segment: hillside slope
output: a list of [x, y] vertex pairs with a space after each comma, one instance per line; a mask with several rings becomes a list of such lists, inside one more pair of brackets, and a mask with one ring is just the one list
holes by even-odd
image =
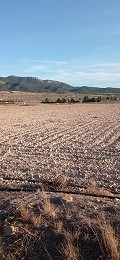
[[39, 93], [44, 92], [63, 93], [71, 92], [73, 93], [88, 94], [97, 93], [95, 94], [110, 93], [120, 93], [120, 88], [100, 88], [83, 86], [81, 87], [74, 87], [68, 84], [62, 82], [51, 80], [45, 80], [39, 79], [35, 77], [25, 77], [13, 76], [9, 76], [7, 77], [0, 77], [0, 91], [16, 91], [31, 92], [35, 92]]

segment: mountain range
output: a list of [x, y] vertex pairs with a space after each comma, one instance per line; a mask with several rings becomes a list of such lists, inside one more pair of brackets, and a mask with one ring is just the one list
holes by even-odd
[[87, 94], [91, 94], [116, 93], [120, 93], [120, 88], [112, 88], [108, 87], [106, 88], [90, 87], [86, 86], [78, 87], [74, 87], [68, 84], [62, 82], [51, 80], [45, 80], [39, 79], [35, 77], [23, 77], [15, 76], [11, 75], [13, 76], [4, 77], [0, 77], [0, 91], [13, 91], [30, 92], [34, 92], [38, 93], [45, 92], [64, 93], [68, 93], [69, 92], [74, 93]]

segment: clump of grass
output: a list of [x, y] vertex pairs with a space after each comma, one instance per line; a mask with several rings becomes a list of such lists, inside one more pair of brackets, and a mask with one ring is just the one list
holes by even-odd
[[[119, 260], [120, 258], [119, 249], [118, 251], [119, 246], [119, 242], [117, 237], [115, 233], [115, 231], [109, 222], [104, 221], [104, 222], [101, 223], [100, 221], [99, 225], [101, 234], [102, 242], [108, 256], [108, 259], [113, 260]], [[100, 242], [101, 244], [101, 241]]]
[[39, 228], [41, 226], [42, 222], [42, 216], [40, 215], [33, 215], [31, 221], [32, 219], [32, 222], [34, 226], [35, 227]]
[[104, 259], [111, 260], [118, 260], [120, 259], [119, 248], [119, 243], [117, 235], [113, 227], [107, 219], [105, 219], [105, 216], [102, 216], [98, 221], [96, 225], [95, 223], [93, 224], [89, 223], [89, 226], [93, 232], [98, 242], [100, 248], [101, 254]]
[[61, 234], [62, 234], [63, 230], [63, 222], [59, 220], [54, 222], [54, 227], [55, 231], [58, 235]]
[[80, 254], [79, 250], [79, 246], [77, 245], [75, 245], [76, 235], [76, 233], [71, 232], [64, 230], [65, 242], [65, 243], [61, 245], [61, 253], [63, 256], [65, 260], [83, 260], [82, 256]]
[[29, 221], [31, 219], [31, 215], [29, 209], [27, 205], [21, 204], [19, 207], [19, 211], [20, 217], [21, 217], [23, 221]]
[[56, 213], [55, 209], [53, 205], [51, 205], [50, 200], [51, 199], [47, 197], [45, 192], [43, 190], [42, 194], [43, 200], [42, 206], [43, 210], [43, 214], [44, 214], [54, 219], [56, 217]]

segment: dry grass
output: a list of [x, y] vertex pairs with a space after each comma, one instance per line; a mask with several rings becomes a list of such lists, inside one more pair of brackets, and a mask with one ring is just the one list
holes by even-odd
[[59, 220], [55, 220], [54, 223], [54, 228], [56, 233], [58, 234], [62, 234], [63, 232], [63, 222]]
[[46, 194], [43, 190], [42, 195], [43, 200], [42, 205], [44, 214], [54, 219], [56, 217], [56, 213], [55, 209], [53, 205], [51, 205], [50, 200], [50, 198], [46, 196]]
[[35, 227], [39, 228], [42, 224], [42, 216], [40, 215], [33, 215], [32, 218], [32, 222], [34, 226]]
[[[64, 257], [65, 260], [83, 260], [82, 256], [80, 256], [79, 248], [78, 245], [75, 245], [76, 234], [73, 233], [68, 231], [64, 230], [65, 242], [62, 246], [61, 244], [61, 252]], [[79, 234], [78, 235], [79, 237]]]
[[93, 222], [95, 223], [88, 222], [88, 224], [96, 238], [97, 242], [98, 241], [100, 248], [101, 254], [103, 258], [101, 259], [114, 260], [118, 260], [120, 259], [119, 248], [119, 242], [118, 237], [113, 227], [110, 223], [103, 214], [98, 220], [97, 223]]
[[[19, 226], [18, 232], [10, 236], [9, 237], [9, 243], [7, 248], [4, 247], [8, 237], [3, 236], [1, 241], [0, 256], [0, 260], [14, 260], [19, 259], [28, 260], [26, 259], [35, 260], [42, 259], [44, 260], [49, 259], [56, 260], [54, 259], [69, 260], [87, 260], [91, 259], [96, 260], [100, 259], [113, 260], [119, 260], [119, 247], [118, 238], [115, 231], [112, 226], [109, 222], [105, 217], [100, 215], [99, 219], [91, 221], [92, 220], [86, 218], [83, 223], [80, 222], [79, 217], [77, 219], [77, 211], [73, 216], [69, 207], [67, 208], [66, 204], [60, 205], [60, 209], [62, 206], [63, 212], [58, 211], [56, 217], [53, 216], [52, 209], [54, 213], [55, 210], [50, 203], [50, 200], [45, 196], [43, 191], [41, 199], [38, 204], [38, 212], [34, 212], [34, 206], [29, 209], [22, 202], [19, 208], [20, 216], [16, 222]], [[90, 254], [92, 249], [92, 255]]]
[[29, 210], [28, 206], [21, 203], [21, 204], [18, 209], [19, 211], [20, 216], [23, 221], [29, 221], [31, 218], [30, 210]]
[[[102, 237], [102, 242], [107, 253], [108, 259], [113, 260], [118, 260], [120, 259], [119, 248], [119, 242], [114, 229], [113, 228], [110, 223], [108, 223], [105, 221], [101, 223], [100, 222], [99, 226]], [[100, 242], [101, 244], [101, 241]]]

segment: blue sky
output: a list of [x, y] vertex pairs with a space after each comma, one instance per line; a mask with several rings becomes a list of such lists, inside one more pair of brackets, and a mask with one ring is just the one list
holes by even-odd
[[74, 86], [80, 86], [85, 85], [103, 87], [120, 87], [120, 0], [35, 0], [0, 0], [0, 76], [16, 75], [21, 76], [35, 76], [41, 79], [51, 79], [65, 82]]

